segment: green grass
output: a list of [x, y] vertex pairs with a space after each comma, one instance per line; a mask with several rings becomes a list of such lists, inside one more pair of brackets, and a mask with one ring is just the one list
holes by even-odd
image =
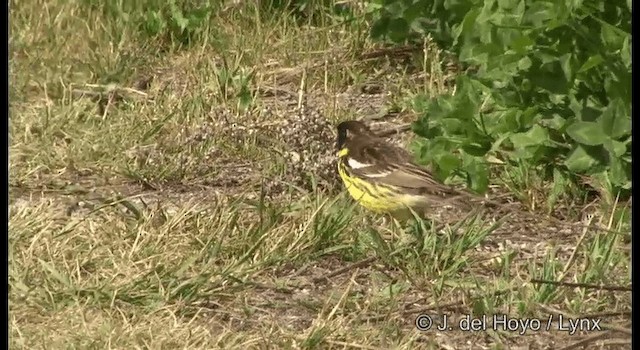
[[[462, 218], [441, 229], [424, 221], [402, 227], [369, 215], [354, 205], [338, 187], [311, 190], [293, 187], [287, 200], [265, 198], [260, 192], [262, 180], [277, 175], [288, 164], [280, 151], [235, 127], [239, 124], [284, 120], [302, 92], [331, 122], [358, 116], [362, 106], [377, 105], [371, 101], [344, 103], [335, 96], [368, 81], [378, 83], [392, 96], [378, 107], [411, 111], [411, 97], [417, 91], [448, 92], [440, 51], [430, 46], [414, 54], [414, 67], [394, 55], [365, 58], [380, 47], [367, 38], [367, 24], [359, 9], [346, 23], [325, 10], [310, 21], [256, 7], [249, 2], [203, 11], [151, 1], [136, 5], [120, 2], [105, 4], [89, 1], [11, 2], [10, 72], [11, 76], [9, 270], [10, 344], [11, 348], [382, 348], [459, 348], [471, 342], [497, 348], [519, 344], [565, 344], [582, 339], [562, 332], [531, 332], [519, 339], [512, 332], [418, 332], [413, 323], [418, 314], [446, 314], [452, 318], [468, 314], [498, 314], [547, 320], [550, 308], [571, 314], [605, 318], [603, 322], [629, 329], [630, 293], [529, 283], [532, 278], [580, 283], [629, 286], [630, 280], [629, 222], [617, 202], [598, 205], [592, 226], [557, 227], [545, 222], [522, 222], [526, 216], [516, 213], [496, 223], [491, 216]], [[516, 198], [526, 191], [528, 174], [515, 168], [512, 189]], [[290, 97], [266, 98], [259, 90], [292, 92]], [[609, 337], [627, 337], [618, 331]], [[147, 87], [140, 82], [153, 76]]]

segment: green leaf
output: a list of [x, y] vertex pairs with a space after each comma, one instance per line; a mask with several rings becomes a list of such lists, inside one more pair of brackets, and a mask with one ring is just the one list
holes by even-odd
[[620, 158], [627, 153], [627, 147], [626, 143], [610, 139], [608, 139], [603, 143], [603, 147], [610, 153], [610, 158]]
[[619, 50], [622, 46], [623, 37], [629, 34], [625, 33], [616, 27], [606, 23], [602, 23], [601, 30], [601, 39], [605, 45], [606, 50], [611, 51], [615, 51]]
[[627, 189], [631, 189], [631, 166], [627, 163], [622, 160], [618, 159], [613, 159], [608, 170], [609, 178], [612, 184], [617, 187], [621, 187]]
[[506, 134], [499, 137], [495, 140], [491, 146], [490, 151], [491, 152], [498, 152], [501, 147], [503, 142], [509, 138], [511, 136], [507, 134]]
[[239, 105], [241, 109], [241, 110], [245, 110], [249, 108], [253, 99], [252, 90], [246, 85], [242, 85], [242, 86], [237, 96], [239, 99]]
[[484, 162], [479, 160], [475, 157], [467, 155], [463, 155], [464, 171], [467, 173], [468, 177], [467, 181], [470, 188], [475, 192], [479, 193], [483, 193], [487, 190], [489, 183], [489, 174], [487, 166]]
[[454, 37], [456, 42], [459, 40], [461, 35], [464, 38], [472, 36], [474, 33], [474, 27], [478, 16], [480, 12], [479, 8], [468, 12], [467, 12], [461, 24], [458, 28]]
[[631, 134], [631, 120], [630, 116], [625, 114], [624, 108], [620, 100], [618, 99], [612, 101], [603, 112], [598, 120], [604, 133], [610, 137], [616, 139], [627, 136]]
[[599, 54], [589, 57], [587, 60], [580, 68], [577, 73], [582, 73], [587, 71], [599, 65], [604, 62], [604, 58]]
[[511, 41], [510, 45], [512, 50], [519, 54], [526, 54], [532, 48], [535, 43], [528, 35], [524, 35], [522, 32], [520, 36]]
[[148, 34], [152, 36], [156, 35], [162, 32], [166, 28], [166, 23], [161, 13], [157, 11], [151, 11], [146, 13], [146, 18], [144, 23], [144, 27]]
[[439, 172], [442, 177], [448, 177], [453, 171], [458, 169], [461, 164], [461, 160], [457, 157], [449, 153], [440, 153], [436, 158], [436, 163], [438, 167]]
[[490, 144], [484, 144], [476, 142], [472, 142], [474, 143], [468, 143], [463, 145], [461, 148], [465, 153], [476, 157], [484, 157], [489, 150], [490, 150]]
[[518, 69], [521, 70], [527, 70], [531, 67], [532, 63], [531, 59], [529, 57], [525, 56], [518, 61]]
[[553, 171], [553, 180], [552, 187], [546, 202], [547, 206], [550, 210], [554, 208], [557, 201], [560, 197], [567, 189], [567, 185], [569, 182], [565, 173], [559, 170], [554, 168]]
[[545, 147], [549, 142], [549, 135], [547, 130], [539, 125], [536, 124], [529, 130], [525, 132], [512, 134], [509, 138], [513, 145], [516, 157], [519, 158], [531, 160], [535, 163], [539, 158], [544, 157]]
[[384, 37], [388, 31], [389, 24], [390, 20], [390, 18], [386, 16], [384, 16], [379, 19], [372, 24], [370, 31], [370, 36], [375, 39], [378, 39]]
[[597, 160], [587, 153], [587, 152], [582, 145], [576, 145], [576, 147], [570, 152], [569, 156], [565, 159], [564, 163], [570, 171], [577, 173], [583, 173], [590, 169], [597, 164]]
[[440, 136], [430, 140], [429, 144], [430, 148], [429, 151], [436, 155], [440, 153], [450, 153], [453, 148], [456, 148], [450, 137]]
[[450, 135], [459, 134], [464, 130], [463, 120], [454, 118], [444, 118], [440, 120], [440, 125], [442, 129], [445, 133]]
[[540, 124], [545, 127], [550, 129], [557, 130], [562, 130], [565, 126], [567, 123], [567, 119], [563, 118], [559, 115], [557, 113], [553, 113], [550, 117], [546, 117], [540, 121]]
[[535, 27], [546, 27], [552, 19], [556, 17], [556, 15], [553, 10], [551, 2], [547, 3], [543, 2], [532, 2], [526, 12], [523, 20], [525, 23], [529, 23]]
[[171, 7], [171, 16], [175, 24], [179, 27], [181, 31], [184, 31], [187, 27], [189, 23], [189, 19], [185, 18], [181, 10], [174, 4]]
[[416, 159], [422, 164], [428, 164], [432, 159], [432, 155], [429, 151], [429, 147], [427, 143], [419, 140], [414, 140], [410, 145], [411, 152], [416, 155]]
[[408, 36], [410, 27], [408, 22], [403, 18], [394, 18], [389, 22], [388, 29], [389, 33], [388, 34], [390, 39], [395, 42], [401, 42], [405, 40]]
[[574, 73], [571, 63], [572, 63], [572, 56], [571, 52], [566, 54], [559, 57], [559, 62], [566, 79], [568, 82], [573, 81]]
[[530, 130], [520, 133], [515, 133], [510, 136], [510, 139], [513, 144], [515, 148], [525, 148], [531, 146], [537, 146], [542, 145], [547, 143], [549, 139], [549, 135], [547, 130], [539, 125], [535, 124]]
[[577, 121], [572, 124], [566, 129], [566, 133], [574, 140], [582, 144], [592, 146], [600, 145], [604, 142], [609, 138], [605, 133], [599, 123], [593, 122]]
[[523, 1], [521, 0], [498, 0], [497, 3], [501, 10], [510, 10], [515, 8]]
[[623, 46], [621, 50], [621, 55], [622, 61], [626, 67], [631, 67], [631, 55], [630, 38], [626, 37], [624, 40]]
[[555, 61], [538, 67], [533, 66], [529, 71], [530, 72], [529, 77], [534, 85], [547, 91], [554, 94], [560, 94], [565, 95], [569, 89], [569, 84], [563, 71], [560, 63], [556, 57]]
[[632, 100], [631, 97], [631, 93], [632, 77], [630, 68], [624, 67], [620, 64], [615, 64], [617, 65], [610, 64], [606, 72], [606, 76], [604, 78], [604, 88], [606, 92], [606, 96], [610, 99], [618, 98], [625, 102], [625, 106], [630, 108]]

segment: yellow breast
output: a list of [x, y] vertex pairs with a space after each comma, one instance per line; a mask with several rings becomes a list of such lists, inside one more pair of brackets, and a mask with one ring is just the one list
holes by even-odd
[[367, 209], [376, 212], [394, 212], [400, 210], [405, 210], [407, 206], [411, 207], [415, 204], [413, 200], [406, 195], [400, 194], [388, 187], [379, 185], [373, 185], [353, 176], [350, 176], [342, 162], [338, 162], [338, 172], [345, 185], [349, 194], [361, 205]]

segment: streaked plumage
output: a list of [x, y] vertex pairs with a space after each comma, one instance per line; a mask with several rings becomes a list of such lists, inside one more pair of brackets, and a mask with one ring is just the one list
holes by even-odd
[[465, 193], [440, 183], [436, 181], [427, 169], [413, 162], [411, 155], [403, 149], [390, 144], [376, 135], [364, 124], [358, 121], [347, 121], [339, 124], [337, 141], [338, 153], [338, 171], [350, 195], [367, 209], [377, 212], [388, 212], [395, 215], [401, 212], [405, 215], [409, 208], [415, 210], [428, 207], [434, 203], [455, 201], [462, 205], [466, 202], [461, 200], [470, 197]]

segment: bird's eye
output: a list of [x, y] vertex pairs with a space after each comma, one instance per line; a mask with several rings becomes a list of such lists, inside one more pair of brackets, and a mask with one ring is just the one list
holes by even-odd
[[347, 137], [347, 131], [343, 129], [339, 130], [338, 131], [338, 135], [336, 145], [337, 149], [343, 148], [342, 147], [346, 141]]

